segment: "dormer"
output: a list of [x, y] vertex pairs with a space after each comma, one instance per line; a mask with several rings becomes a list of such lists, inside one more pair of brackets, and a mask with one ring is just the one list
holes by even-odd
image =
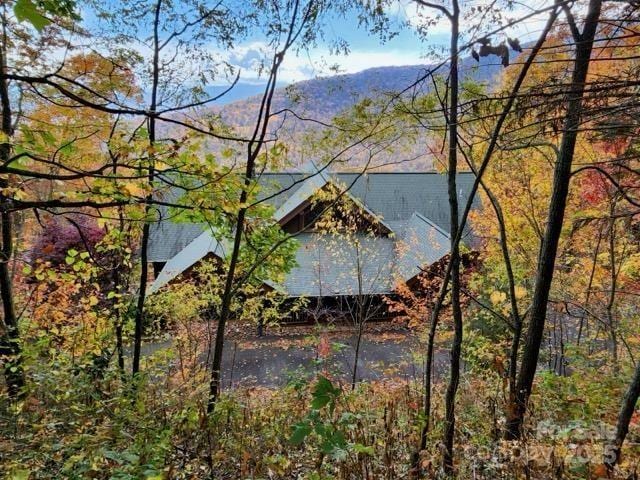
[[274, 215], [285, 232], [293, 234], [303, 231], [308, 232], [327, 230], [321, 225], [319, 229], [315, 225], [322, 221], [323, 215], [328, 215], [333, 223], [337, 225], [348, 225], [352, 231], [372, 233], [376, 236], [389, 236], [394, 232], [382, 219], [373, 212], [362, 202], [351, 195], [348, 190], [348, 186], [340, 186], [325, 174], [315, 174], [322, 177], [313, 176], [306, 180], [297, 192], [282, 205]]

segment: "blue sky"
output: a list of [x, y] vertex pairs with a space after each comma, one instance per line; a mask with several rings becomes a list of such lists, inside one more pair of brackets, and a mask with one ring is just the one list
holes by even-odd
[[[431, 47], [449, 42], [447, 32], [439, 32], [429, 36], [428, 40], [421, 39], [412, 28], [401, 25], [406, 19], [406, 11], [399, 9], [393, 13], [394, 20], [393, 30], [398, 34], [390, 40], [383, 42], [364, 27], [359, 27], [356, 18], [344, 17], [335, 17], [326, 23], [325, 32], [327, 43], [340, 38], [349, 44], [349, 53], [345, 55], [332, 55], [326, 42], [315, 47], [295, 52], [289, 51], [280, 70], [279, 81], [280, 86], [314, 78], [342, 73], [354, 73], [370, 68], [388, 66], [415, 65], [429, 63], [427, 53]], [[234, 89], [222, 98], [220, 103], [227, 103], [262, 92], [264, 81], [254, 73], [261, 59], [270, 58], [271, 51], [261, 38], [252, 38], [237, 46], [227, 60], [241, 70], [240, 82]], [[210, 91], [217, 92], [222, 91], [225, 87], [212, 87]]]
[[[429, 34], [423, 39], [416, 32], [414, 27], [424, 21], [424, 9], [420, 10], [412, 0], [400, 0], [387, 11], [399, 27], [404, 22], [409, 24], [404, 28], [400, 28], [398, 36], [382, 44], [380, 39], [366, 31], [365, 27], [357, 28], [357, 18], [336, 18], [327, 23], [326, 30], [328, 39], [341, 37], [349, 43], [350, 51], [348, 55], [331, 55], [327, 46], [322, 45], [297, 53], [289, 52], [281, 69], [280, 81], [284, 84], [337, 73], [353, 73], [375, 67], [424, 64], [433, 62], [436, 54], [449, 44], [449, 25], [445, 19], [429, 28]], [[239, 44], [227, 60], [242, 70], [241, 83], [261, 83], [254, 73], [258, 59], [270, 55], [266, 45], [258, 37]], [[545, 16], [531, 19], [516, 28], [510, 28], [506, 33], [511, 36], [517, 36], [524, 42], [533, 38], [544, 22]], [[503, 11], [504, 21], [514, 18], [519, 18], [544, 5], [549, 5], [551, 0], [530, 0], [526, 3], [514, 2], [513, 9]], [[474, 6], [482, 6], [488, 4], [487, 0], [463, 0], [461, 4], [464, 12]], [[463, 29], [475, 21], [472, 15], [463, 25]], [[338, 70], [333, 70], [331, 66], [337, 66]]]
[[[338, 73], [353, 73], [375, 67], [414, 65], [433, 63], [440, 51], [448, 45], [450, 32], [448, 21], [444, 19], [429, 26], [426, 37], [421, 37], [415, 29], [425, 22], [425, 15], [434, 18], [434, 10], [421, 9], [414, 0], [397, 0], [388, 6], [386, 12], [392, 20], [392, 27], [399, 34], [390, 40], [383, 42], [364, 27], [359, 27], [354, 11], [343, 18], [337, 16], [325, 22], [325, 42], [296, 52], [289, 51], [280, 70], [279, 84], [283, 85]], [[211, 46], [211, 51], [240, 71], [239, 84], [220, 103], [225, 103], [256, 94], [261, 90], [265, 78], [258, 75], [260, 61], [272, 58], [273, 52], [263, 38], [254, 36], [244, 40], [230, 51]], [[521, 17], [540, 7], [552, 4], [553, 0], [528, 0], [524, 3], [512, 0], [512, 8], [504, 11], [503, 21]], [[516, 28], [509, 29], [506, 34], [519, 37], [523, 43], [533, 38], [544, 22], [544, 16], [529, 20]], [[330, 53], [329, 43], [338, 39], [345, 40], [349, 46], [349, 55], [334, 55]], [[486, 0], [460, 0], [462, 12], [470, 13], [473, 8], [483, 7], [493, 2]], [[472, 14], [463, 20], [462, 34], [469, 34], [470, 28], [478, 19]], [[208, 90], [212, 92], [223, 90], [229, 83], [221, 76]], [[90, 25], [94, 20], [89, 13], [85, 18]], [[448, 5], [448, 0], [433, 0]], [[139, 52], [145, 57], [144, 48]], [[502, 40], [499, 35], [495, 40]]]
[[[290, 52], [285, 60], [280, 76], [281, 82], [286, 84], [315, 77], [340, 73], [353, 73], [373, 67], [422, 64], [430, 62], [427, 54], [430, 47], [448, 42], [448, 33], [439, 31], [429, 36], [427, 41], [419, 37], [414, 30], [401, 24], [406, 18], [405, 8], [399, 7], [393, 14], [395, 21], [394, 29], [399, 34], [387, 42], [382, 42], [378, 37], [368, 32], [365, 27], [359, 27], [356, 18], [335, 17], [327, 23], [325, 29], [327, 40], [343, 39], [349, 44], [349, 55], [330, 55], [328, 44], [322, 45], [296, 53]], [[252, 63], [265, 56], [266, 47], [260, 39], [255, 38], [238, 46], [235, 53], [230, 60], [234, 64], [242, 68], [244, 72], [244, 81], [253, 82], [251, 71]]]

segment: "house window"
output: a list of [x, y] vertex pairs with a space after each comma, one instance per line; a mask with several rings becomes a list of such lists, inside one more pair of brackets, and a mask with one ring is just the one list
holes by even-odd
[[167, 262], [153, 262], [152, 264], [153, 268], [154, 278], [158, 278], [158, 276], [164, 267], [166, 263]]
[[314, 223], [326, 208], [326, 205], [322, 204], [310, 204], [306, 206], [292, 218], [283, 225], [283, 230], [288, 233], [296, 233], [304, 229], [307, 231], [313, 231], [312, 227]]
[[[283, 230], [288, 233], [293, 234], [304, 230], [308, 232], [316, 231], [313, 226], [320, 216], [333, 206], [328, 202], [316, 202], [318, 203], [308, 204], [297, 213], [282, 226]], [[372, 232], [378, 236], [387, 236], [389, 232], [386, 227], [379, 223], [367, 213], [363, 211], [359, 211], [350, 219], [344, 218], [339, 209], [332, 209], [332, 215], [335, 220], [343, 221], [345, 225], [350, 224], [363, 232]]]

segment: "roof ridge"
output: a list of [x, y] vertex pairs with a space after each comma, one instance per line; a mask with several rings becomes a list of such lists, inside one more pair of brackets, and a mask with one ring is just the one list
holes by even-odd
[[329, 174], [319, 171], [308, 175], [300, 184], [300, 185], [292, 194], [276, 211], [273, 215], [274, 219], [279, 223], [289, 215], [297, 208], [309, 199], [317, 191], [325, 186], [330, 180]]
[[433, 227], [448, 238], [451, 239], [450, 234], [443, 229], [432, 220], [428, 218], [420, 213], [416, 211], [411, 215], [419, 218], [426, 223], [427, 223]]

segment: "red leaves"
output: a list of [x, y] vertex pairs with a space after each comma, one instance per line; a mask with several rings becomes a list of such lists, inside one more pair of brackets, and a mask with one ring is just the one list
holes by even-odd
[[608, 190], [609, 186], [606, 179], [602, 174], [595, 170], [589, 170], [583, 173], [580, 185], [581, 186], [580, 190], [582, 198], [588, 205], [593, 206], [597, 205], [608, 197]]
[[[397, 313], [402, 320], [407, 320], [410, 328], [416, 327], [428, 320], [428, 314], [438, 294], [449, 263], [449, 254], [428, 266], [418, 275], [405, 284], [401, 283], [395, 289], [395, 296], [384, 299], [390, 312]], [[477, 270], [479, 263], [479, 252], [472, 251], [461, 255], [461, 264], [464, 269], [462, 277], [463, 288], [466, 288], [471, 273]], [[467, 302], [468, 298], [463, 296], [463, 302]]]
[[320, 338], [317, 349], [318, 358], [323, 359], [327, 359], [331, 353], [331, 345], [328, 336], [324, 335]]
[[79, 251], [85, 251], [94, 248], [99, 241], [104, 237], [105, 231], [97, 225], [95, 221], [87, 217], [76, 216], [72, 219], [76, 225], [61, 217], [54, 217], [46, 221], [42, 229], [37, 236], [30, 251], [30, 256], [32, 263], [37, 260], [48, 261], [54, 266], [64, 264], [67, 251], [73, 248]]

